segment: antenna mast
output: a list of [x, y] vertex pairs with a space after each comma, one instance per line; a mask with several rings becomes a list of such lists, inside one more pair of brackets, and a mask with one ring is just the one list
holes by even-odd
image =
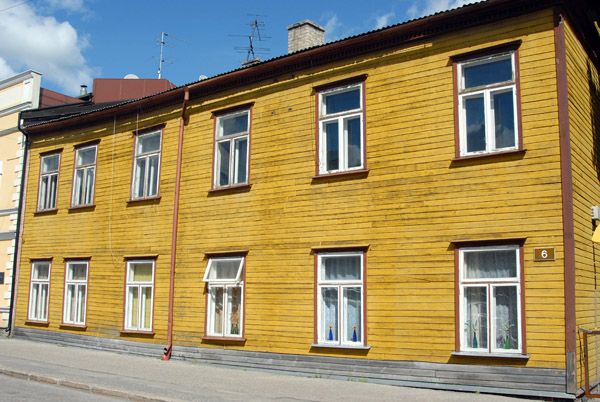
[[[190, 43], [182, 39], [176, 37], [165, 32], [161, 32], [161, 37], [159, 41], [156, 42], [160, 45], [160, 56], [158, 60], [159, 61], [158, 72], [158, 78], [161, 79], [162, 77], [162, 64], [166, 62], [170, 64], [172, 64], [173, 63], [166, 61], [163, 57], [164, 46], [168, 46], [172, 47], [174, 46], [167, 42], [166, 41], [165, 37], [169, 36], [169, 37], [177, 40], [181, 42], [185, 43], [189, 45]], [[155, 57], [152, 58], [156, 59]]]
[[260, 33], [262, 27], [264, 30], [265, 23], [258, 21], [258, 17], [263, 15], [258, 15], [248, 14], [254, 17], [254, 20], [249, 23], [249, 25], [251, 28], [251, 35], [229, 35], [232, 36], [236, 36], [247, 37], [249, 41], [249, 47], [234, 47], [240, 53], [247, 53], [246, 61], [252, 60], [257, 58], [257, 55], [264, 54], [270, 51], [270, 48], [256, 47], [254, 45], [255, 40], [261, 42], [270, 37]]

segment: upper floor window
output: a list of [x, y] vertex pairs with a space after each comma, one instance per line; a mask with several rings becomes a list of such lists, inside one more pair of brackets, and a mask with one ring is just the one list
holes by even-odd
[[522, 320], [521, 311], [522, 295], [520, 246], [516, 245], [498, 246], [470, 247], [460, 248], [458, 256], [459, 278], [459, 299], [460, 351], [480, 353], [520, 353], [523, 349]]
[[96, 171], [97, 145], [84, 146], [76, 149], [75, 164], [73, 183], [72, 206], [83, 206], [92, 205], [94, 201], [94, 191]]
[[365, 152], [364, 137], [364, 109], [363, 100], [364, 82], [361, 82], [318, 91], [318, 100], [319, 134], [318, 166], [319, 174], [324, 174], [363, 169], [365, 164], [364, 159]]
[[467, 156], [513, 150], [521, 148], [520, 142], [518, 84], [517, 53], [515, 50], [457, 62], [456, 66], [458, 87], [458, 116], [460, 152], [458, 156]]
[[32, 263], [31, 279], [30, 284], [29, 306], [28, 319], [38, 321], [48, 321], [48, 309], [51, 261], [38, 261]]
[[132, 189], [132, 199], [138, 199], [154, 197], [158, 196], [160, 175], [160, 165], [162, 142], [162, 129], [154, 131], [136, 135], [135, 148], [135, 156]]
[[236, 257], [210, 258], [203, 280], [208, 283], [207, 310], [207, 316], [205, 333], [209, 336], [228, 337], [242, 337], [243, 333], [242, 329], [243, 319], [243, 288], [244, 284], [243, 280], [244, 274], [243, 275], [245, 257], [238, 256]]
[[216, 116], [215, 136], [214, 185], [215, 188], [226, 187], [247, 184], [248, 180], [249, 145], [250, 123], [250, 110], [246, 109]]
[[56, 208], [57, 194], [60, 160], [60, 153], [54, 153], [49, 155], [45, 155], [41, 157], [40, 178], [38, 196], [38, 211], [47, 210], [51, 210]]
[[70, 261], [66, 263], [65, 282], [65, 290], [63, 316], [63, 322], [67, 324], [85, 325], [86, 319], [87, 294], [88, 274], [88, 261]]
[[317, 259], [317, 317], [318, 344], [329, 345], [337, 345], [360, 346], [364, 345], [364, 291], [363, 287], [364, 265], [364, 254], [360, 252], [342, 252], [338, 253], [319, 253]]

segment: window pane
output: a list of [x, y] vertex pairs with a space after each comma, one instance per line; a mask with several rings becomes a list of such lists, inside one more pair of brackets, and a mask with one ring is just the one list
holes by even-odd
[[243, 133], [248, 131], [248, 114], [247, 112], [241, 115], [222, 118], [220, 120], [222, 126], [222, 130], [221, 135], [224, 136], [230, 135], [238, 133]]
[[146, 157], [136, 159], [136, 165], [134, 181], [134, 198], [144, 197], [144, 185], [146, 174]]
[[79, 169], [75, 171], [74, 185], [72, 186], [74, 187], [73, 202], [74, 205], [78, 205], [82, 204], [82, 193], [83, 189], [84, 171], [83, 169]]
[[42, 158], [42, 173], [46, 173], [54, 171], [57, 171], [59, 168], [59, 155], [54, 155], [52, 156], [47, 156]]
[[321, 288], [322, 303], [321, 310], [321, 332], [322, 330], [321, 339], [328, 341], [338, 341], [338, 324], [339, 320], [338, 307], [338, 289], [331, 287], [329, 288]]
[[218, 335], [223, 335], [223, 300], [224, 290], [221, 286], [217, 288], [211, 288], [211, 293], [213, 309], [212, 314], [212, 333]]
[[77, 166], [95, 164], [96, 160], [96, 147], [92, 147], [88, 148], [85, 148], [78, 150], [77, 155]]
[[143, 135], [139, 135], [137, 138], [138, 142], [138, 146], [136, 152], [137, 155], [146, 153], [159, 151], [160, 149], [161, 133], [159, 132]]
[[127, 321], [128, 327], [133, 328], [138, 328], [138, 319], [139, 297], [139, 291], [138, 286], [128, 286], [127, 304], [128, 308], [127, 309]]
[[361, 290], [360, 287], [343, 288], [344, 300], [345, 314], [346, 328], [344, 341], [349, 342], [362, 342], [361, 336], [362, 328]]
[[327, 171], [339, 170], [339, 127], [337, 122], [332, 122], [325, 124], [326, 146], [326, 161]]
[[47, 194], [48, 190], [48, 186], [49, 176], [44, 176], [40, 178], [40, 184], [39, 197], [38, 204], [40, 209], [45, 209], [46, 207]]
[[466, 307], [466, 312], [464, 334], [467, 347], [472, 348], [488, 348], [487, 310], [487, 291], [486, 287], [466, 287], [464, 290], [464, 303]]
[[86, 295], [86, 291], [87, 287], [79, 284], [78, 289], [78, 293], [77, 300], [78, 298], [77, 312], [76, 321], [80, 323], [84, 323], [85, 321], [85, 317]]
[[362, 140], [360, 119], [359, 117], [353, 118], [346, 121], [347, 137], [348, 151], [347, 149], [348, 166], [349, 168], [358, 167], [362, 165], [362, 159], [361, 140]]
[[513, 91], [505, 92], [494, 94], [492, 100], [493, 101], [495, 130], [496, 149], [506, 148], [515, 146], [515, 124], [513, 98]]
[[361, 258], [360, 256], [337, 256], [333, 257], [323, 256], [321, 258], [322, 272], [321, 270], [322, 279], [327, 281], [342, 280], [361, 280], [362, 273]]
[[151, 329], [152, 300], [152, 287], [142, 287], [141, 290], [142, 294], [141, 305], [142, 312], [141, 317], [142, 321], [140, 324], [140, 329]]
[[68, 270], [67, 279], [70, 280], [86, 280], [87, 276], [87, 264], [81, 263], [72, 263], [68, 265]]
[[510, 81], [513, 79], [512, 70], [512, 64], [510, 56], [502, 59], [496, 59], [482, 64], [478, 64], [469, 66], [465, 66], [463, 71], [465, 84], [465, 88], [472, 88], [485, 85], [488, 85], [499, 82]]
[[248, 152], [247, 145], [248, 144], [247, 137], [246, 137], [235, 140], [235, 146], [234, 169], [234, 184], [245, 183], [247, 180], [247, 156]]
[[41, 263], [36, 263], [38, 264], [34, 264], [33, 275], [33, 279], [47, 280], [49, 276], [49, 264]]
[[477, 98], [472, 98], [464, 99], [464, 105], [466, 117], [467, 153], [468, 152], [484, 151], [486, 149], [485, 130], [485, 123], [484, 100], [482, 96]]
[[47, 313], [48, 293], [48, 289], [49, 285], [46, 283], [40, 285], [41, 291], [40, 297], [39, 300], [39, 316], [38, 318], [42, 320], [46, 320], [47, 318]]
[[83, 204], [91, 204], [93, 200], [93, 194], [95, 175], [95, 169], [93, 168], [88, 168], [86, 171], [86, 175]]
[[218, 186], [222, 186], [229, 185], [229, 173], [230, 151], [230, 141], [223, 141], [218, 143], [217, 167], [219, 176]]
[[228, 298], [229, 309], [228, 307], [230, 317], [229, 318], [230, 323], [229, 334], [233, 335], [237, 335], [241, 334], [241, 319], [240, 315], [241, 311], [241, 287], [232, 287], [228, 288], [229, 293]]
[[517, 250], [511, 250], [470, 251], [464, 251], [464, 259], [466, 278], [471, 279], [494, 278], [516, 278], [517, 274]]
[[32, 283], [31, 285], [30, 306], [30, 311], [29, 313], [31, 318], [37, 319], [38, 317], [38, 304], [40, 285], [39, 283]]
[[518, 316], [517, 291], [516, 286], [499, 286], [494, 287], [495, 315], [496, 339], [496, 348], [501, 349], [518, 349], [519, 345]]
[[51, 209], [55, 208], [56, 206], [56, 199], [57, 185], [58, 175], [54, 174], [50, 176], [49, 181], [49, 186], [47, 203], [46, 208]]
[[158, 193], [158, 177], [159, 159], [159, 155], [154, 155], [148, 158], [149, 165], [148, 180], [146, 187], [147, 191], [146, 196], [156, 196]]
[[71, 284], [72, 285], [67, 285], [66, 293], [65, 310], [65, 321], [71, 323], [75, 321], [75, 313], [76, 299], [75, 301], [76, 294], [75, 289], [75, 285]]
[[131, 266], [129, 281], [140, 282], [151, 282], [152, 278], [153, 264], [151, 263], [131, 263], [130, 268]]
[[331, 95], [325, 95], [324, 99], [325, 107], [325, 114], [332, 114], [349, 110], [360, 109], [360, 90], [361, 89], [357, 88], [352, 90], [339, 93], [329, 94]]
[[208, 275], [206, 279], [207, 281], [216, 280], [229, 280], [234, 281], [239, 279], [238, 277], [240, 273], [240, 265], [243, 259], [211, 259], [208, 269], [209, 269]]

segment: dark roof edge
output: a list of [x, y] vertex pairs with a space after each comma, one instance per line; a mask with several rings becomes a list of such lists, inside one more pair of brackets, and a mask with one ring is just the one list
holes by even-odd
[[[115, 109], [119, 109], [119, 113], [126, 112], [130, 109], [142, 108], [146, 111], [150, 108], [183, 100], [184, 88], [189, 87], [190, 98], [199, 97], [278, 77], [285, 74], [320, 66], [341, 60], [389, 48], [407, 45], [417, 41], [438, 36], [449, 32], [458, 31], [541, 10], [561, 6], [568, 11], [576, 7], [571, 3], [581, 3], [585, 0], [574, 1], [562, 0], [488, 0], [435, 14], [315, 47], [282, 56], [248, 67], [221, 74], [213, 77], [181, 86], [156, 94], [79, 114], [29, 126], [26, 131], [33, 133], [52, 128], [64, 128], [79, 124], [78, 120], [90, 118], [94, 120], [101, 119], [113, 114]], [[581, 16], [577, 16], [577, 11], [568, 14], [577, 22], [581, 22]]]

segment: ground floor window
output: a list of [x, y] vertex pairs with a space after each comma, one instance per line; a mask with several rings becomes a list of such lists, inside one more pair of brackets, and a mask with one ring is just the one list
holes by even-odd
[[523, 349], [522, 322], [521, 309], [522, 302], [521, 247], [517, 245], [500, 245], [496, 246], [468, 247], [459, 248], [458, 255], [459, 279], [459, 313], [460, 351], [484, 353], [521, 353]]
[[88, 272], [88, 261], [70, 261], [66, 263], [65, 282], [64, 309], [63, 322], [68, 324], [85, 325], [86, 317], [87, 290]]
[[155, 264], [155, 260], [132, 260], [127, 263], [125, 306], [125, 321], [124, 326], [126, 330], [143, 331], [152, 331], [153, 305], [154, 269]]
[[223, 257], [210, 258], [204, 276], [204, 280], [207, 284], [208, 291], [207, 298], [207, 310], [206, 328], [205, 332], [207, 336], [226, 337], [243, 337], [243, 283], [245, 257], [239, 256]]
[[340, 345], [361, 346], [364, 342], [364, 288], [363, 284], [364, 270], [364, 252], [341, 252], [339, 253], [318, 253], [317, 258], [317, 330], [318, 336], [317, 343], [327, 345]]
[[32, 263], [30, 287], [29, 308], [28, 319], [36, 321], [48, 321], [48, 310], [49, 292], [51, 261], [36, 261]]

